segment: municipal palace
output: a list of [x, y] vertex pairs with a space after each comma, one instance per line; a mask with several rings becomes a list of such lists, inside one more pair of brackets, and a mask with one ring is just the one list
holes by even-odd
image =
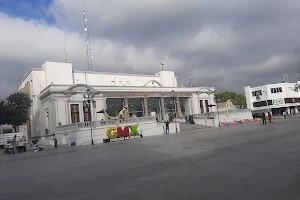
[[[163, 122], [167, 120], [173, 121], [174, 116], [182, 117], [189, 115], [211, 112], [215, 112], [215, 107], [209, 106], [215, 104], [214, 87], [183, 87], [177, 85], [177, 78], [173, 71], [162, 71], [158, 72], [154, 75], [111, 73], [90, 71], [77, 71], [73, 69], [71, 63], [45, 62], [41, 68], [33, 68], [28, 71], [21, 80], [18, 85], [19, 91], [29, 94], [32, 101], [29, 120], [27, 124], [28, 136], [31, 137], [48, 135], [56, 133], [58, 127], [76, 123], [92, 121], [107, 121], [109, 116], [113, 117], [118, 116], [124, 105], [128, 105], [128, 118], [140, 118], [148, 116], [155, 116], [157, 122]], [[88, 96], [92, 96], [92, 101], [91, 106], [87, 106], [86, 99]], [[106, 110], [105, 114], [99, 111]]]

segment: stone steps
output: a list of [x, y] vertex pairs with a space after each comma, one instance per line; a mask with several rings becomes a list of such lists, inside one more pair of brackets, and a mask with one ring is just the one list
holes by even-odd
[[194, 130], [208, 128], [208, 127], [201, 125], [192, 124], [184, 123], [180, 123], [180, 126], [181, 132], [185, 131]]

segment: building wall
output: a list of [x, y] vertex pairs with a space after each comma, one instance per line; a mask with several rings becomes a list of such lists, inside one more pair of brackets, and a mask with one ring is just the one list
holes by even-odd
[[[248, 86], [244, 88], [247, 104], [247, 108], [253, 110], [258, 110], [269, 109], [273, 107], [287, 107], [291, 106], [291, 104], [281, 103], [283, 104], [265, 106], [261, 107], [262, 108], [252, 106], [254, 105], [252, 104], [256, 102], [268, 101], [266, 100], [272, 101], [272, 103], [277, 100], [281, 99], [284, 101], [285, 98], [300, 98], [300, 91], [296, 92], [297, 91], [293, 91], [293, 89], [296, 83], [279, 83], [275, 84], [272, 84], [255, 87], [252, 87]], [[252, 92], [257, 91], [258, 91], [261, 90], [260, 100], [256, 100], [256, 96], [253, 96]], [[272, 88], [279, 88], [281, 87], [283, 92], [273, 93], [271, 91]]]
[[51, 84], [62, 85], [73, 85], [73, 79], [72, 72], [73, 74], [72, 64], [68, 63], [47, 62], [45, 62], [42, 67], [45, 73], [45, 86], [47, 86]]
[[[205, 100], [208, 100], [208, 104], [215, 105], [216, 105], [216, 103], [214, 99], [214, 95], [213, 94], [209, 95], [205, 93], [199, 94], [193, 93], [190, 98], [191, 108], [191, 114], [201, 114], [200, 101], [201, 99], [203, 102], [204, 113], [207, 113], [206, 109]], [[216, 106], [209, 108], [210, 112], [216, 112]]]
[[176, 87], [177, 85], [177, 79], [175, 76], [174, 72], [165, 71], [157, 73], [157, 74], [152, 76], [148, 75], [141, 75], [119, 74], [106, 73], [92, 72], [81, 72], [75, 71], [73, 74], [74, 84], [82, 84], [104, 86], [140, 86], [159, 87], [158, 83], [156, 82], [160, 83], [163, 87]]

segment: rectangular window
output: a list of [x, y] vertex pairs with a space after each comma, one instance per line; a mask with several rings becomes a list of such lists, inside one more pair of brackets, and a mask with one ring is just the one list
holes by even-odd
[[87, 106], [83, 108], [84, 114], [84, 121], [86, 122], [87, 121], [91, 121], [91, 117], [90, 106]]
[[209, 112], [209, 109], [208, 100], [205, 100], [206, 112]]
[[282, 93], [282, 87], [277, 87], [279, 88], [271, 88], [271, 93]]
[[69, 105], [71, 106], [71, 117], [72, 123], [79, 122], [80, 122], [79, 111], [79, 104], [73, 104]]
[[259, 102], [254, 102], [253, 105], [254, 107], [258, 107], [267, 106], [267, 102], [266, 101], [263, 101]]
[[201, 113], [204, 113], [203, 100], [200, 100], [200, 105]]

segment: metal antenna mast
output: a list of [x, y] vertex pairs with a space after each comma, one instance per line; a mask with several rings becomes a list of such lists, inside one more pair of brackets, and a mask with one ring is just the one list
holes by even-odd
[[284, 80], [287, 84], [289, 82], [288, 75], [287, 73], [283, 73], [284, 79]]
[[162, 63], [160, 63], [162, 67], [162, 71], [164, 71], [164, 66], [163, 68], [164, 64]]
[[92, 57], [93, 59], [91, 45], [89, 37], [89, 32], [87, 20], [86, 11], [84, 0], [83, 1], [83, 10], [84, 26], [84, 34], [86, 41], [86, 50], [87, 60], [88, 58], [87, 62], [88, 66], [87, 66], [89, 71], [92, 71]]
[[192, 83], [194, 82], [192, 82], [193, 76], [193, 74], [190, 74], [189, 78], [190, 82], [190, 87], [192, 87]]
[[68, 61], [67, 52], [67, 48], [66, 37], [64, 37], [64, 46], [65, 50], [64, 48], [65, 52], [65, 63], [69, 62]]

